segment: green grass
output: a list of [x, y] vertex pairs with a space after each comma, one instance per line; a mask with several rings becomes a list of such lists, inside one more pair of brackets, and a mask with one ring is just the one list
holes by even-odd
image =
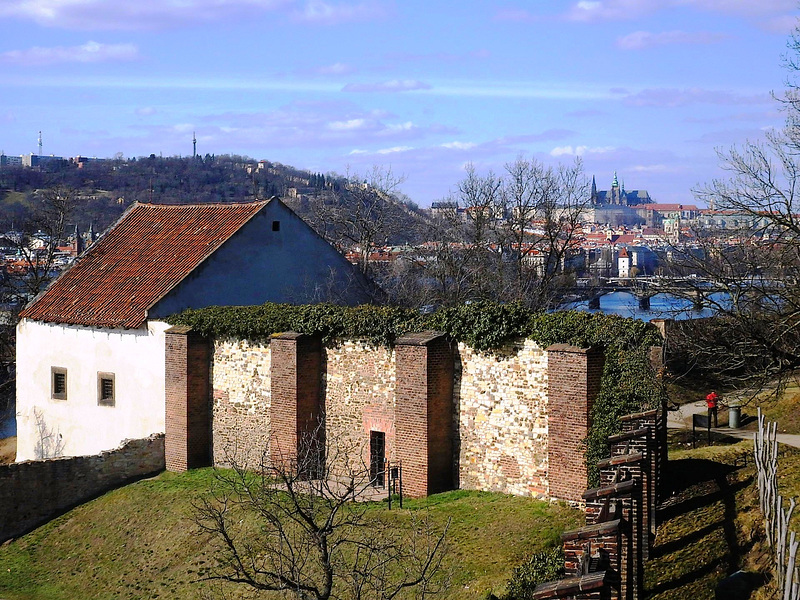
[[650, 562], [646, 563], [645, 582], [648, 598], [655, 600], [682, 600], [686, 598], [713, 598], [717, 583], [740, 568], [748, 567], [750, 554], [757, 551], [758, 532], [757, 503], [753, 487], [752, 442], [734, 440], [730, 438], [716, 438], [713, 446], [702, 446], [695, 449], [685, 448], [688, 438], [684, 432], [672, 432], [670, 458], [668, 469], [669, 497], [658, 513], [661, 521]]
[[[13, 600], [80, 598], [112, 599], [139, 598], [198, 598], [211, 584], [198, 581], [199, 575], [213, 563], [212, 544], [207, 536], [199, 534], [192, 520], [192, 501], [213, 483], [213, 469], [201, 469], [182, 474], [167, 473], [113, 491], [71, 511], [0, 549], [0, 599]], [[501, 592], [513, 568], [532, 553], [558, 543], [560, 532], [580, 526], [584, 518], [579, 511], [555, 504], [490, 493], [455, 491], [419, 500], [408, 500], [404, 508], [426, 509], [434, 520], [442, 524], [451, 516], [449, 565], [452, 570], [452, 586], [445, 598], [479, 600], [490, 591]], [[400, 510], [389, 512], [378, 502], [373, 509], [386, 512], [387, 518], [401, 520], [407, 518]], [[230, 587], [223, 590], [233, 597], [244, 597], [244, 590]]]
[[[756, 406], [760, 406], [762, 411], [767, 420], [778, 422], [778, 431], [781, 433], [800, 434], [800, 396], [800, 386], [797, 381], [791, 381], [777, 398], [773, 394], [766, 393], [756, 399], [748, 409], [749, 413], [755, 416], [757, 412]], [[756, 421], [751, 421], [747, 427], [754, 430], [758, 427]]]

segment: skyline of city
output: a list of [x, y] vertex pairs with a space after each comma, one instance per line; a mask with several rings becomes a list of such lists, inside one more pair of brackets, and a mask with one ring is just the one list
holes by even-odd
[[499, 171], [520, 153], [553, 165], [582, 156], [587, 176], [595, 175], [599, 189], [608, 189], [615, 170], [627, 189], [647, 189], [656, 202], [694, 203], [691, 188], [722, 175], [714, 149], [759, 139], [766, 131], [783, 126], [783, 116], [770, 92], [781, 93], [788, 73], [780, 62], [799, 10], [793, 1], [679, 0], [625, 0], [536, 3], [468, 3], [453, 7], [384, 1], [344, 2], [273, 0], [173, 0], [107, 3], [99, 0], [8, 0], [0, 8], [6, 34], [0, 45], [0, 73], [8, 94], [0, 110], [0, 148], [8, 155], [36, 153], [38, 132], [43, 131], [43, 154], [99, 156], [192, 155], [192, 132], [196, 132], [198, 154], [241, 154], [319, 172], [367, 172], [375, 163], [407, 178], [399, 189], [424, 207], [454, 191], [468, 161], [481, 172]]

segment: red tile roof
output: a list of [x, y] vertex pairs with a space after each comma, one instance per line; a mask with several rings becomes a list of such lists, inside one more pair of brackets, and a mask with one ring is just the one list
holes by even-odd
[[21, 312], [21, 317], [40, 321], [112, 328], [137, 328], [147, 320], [147, 310], [179, 283], [268, 203], [262, 201], [250, 203], [190, 205], [171, 205], [137, 204], [127, 211], [106, 235], [77, 260], [76, 264], [55, 281], [46, 292], [38, 297]]

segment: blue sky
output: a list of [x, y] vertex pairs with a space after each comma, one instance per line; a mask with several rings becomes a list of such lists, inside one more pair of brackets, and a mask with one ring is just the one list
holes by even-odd
[[795, 0], [621, 0], [470, 2], [362, 0], [0, 0], [0, 150], [13, 155], [36, 152], [38, 130], [43, 132], [44, 154], [99, 156], [189, 155], [195, 130], [200, 153], [241, 154], [322, 172], [366, 172], [378, 164], [406, 177], [400, 189], [423, 206], [454, 191], [466, 163], [497, 172], [520, 154], [554, 164], [582, 156], [587, 176], [596, 175], [599, 189], [607, 189], [616, 170], [628, 189], [647, 189], [656, 201], [693, 203], [691, 188], [721, 175], [715, 150], [762, 137], [765, 131], [782, 125], [783, 116], [769, 92], [782, 90], [787, 74], [780, 61], [799, 13]]

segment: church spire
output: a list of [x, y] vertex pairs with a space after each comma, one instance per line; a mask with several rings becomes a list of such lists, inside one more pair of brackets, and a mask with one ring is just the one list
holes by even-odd
[[592, 178], [591, 195], [591, 202], [595, 204], [596, 204], [597, 200], [597, 190], [595, 178], [594, 174]]
[[618, 178], [617, 176], [617, 172], [615, 171], [614, 173], [614, 177], [612, 183], [612, 188], [618, 188], [619, 186]]

